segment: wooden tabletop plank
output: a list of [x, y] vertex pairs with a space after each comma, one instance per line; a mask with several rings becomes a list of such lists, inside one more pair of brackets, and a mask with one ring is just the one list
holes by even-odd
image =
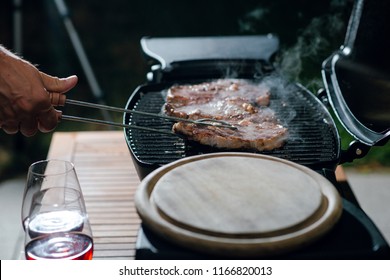
[[123, 133], [119, 131], [94, 131], [92, 132], [58, 132], [53, 135], [47, 158], [52, 158], [68, 160], [74, 163], [84, 196], [94, 238], [94, 259], [135, 259], [135, 246], [137, 234], [140, 224], [140, 219], [136, 212], [134, 204], [134, 194], [140, 182], [132, 161]]
[[135, 244], [136, 240], [136, 236], [128, 236], [124, 237], [95, 237], [94, 240], [96, 244], [114, 244], [123, 243], [129, 245]]
[[[104, 260], [129, 259], [135, 259], [135, 244], [140, 223], [140, 219], [135, 209], [134, 200], [134, 194], [140, 182], [134, 166], [122, 131], [94, 131], [90, 132], [58, 132], [54, 133], [47, 158], [62, 159], [72, 161], [75, 165], [85, 200], [94, 236], [94, 259]], [[338, 181], [345, 181], [346, 177], [341, 167], [337, 167], [336, 173]]]

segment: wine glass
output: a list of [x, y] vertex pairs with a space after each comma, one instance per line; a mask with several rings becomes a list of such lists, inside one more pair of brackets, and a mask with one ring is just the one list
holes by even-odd
[[60, 160], [46, 160], [32, 164], [29, 169], [28, 174], [22, 209], [22, 219], [25, 232], [25, 251], [26, 259], [92, 259], [93, 251], [93, 243], [92, 234], [81, 190], [73, 164], [69, 162]]

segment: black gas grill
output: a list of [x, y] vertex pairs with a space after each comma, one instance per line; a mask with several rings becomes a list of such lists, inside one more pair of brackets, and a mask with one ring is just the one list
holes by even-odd
[[[271, 96], [270, 108], [274, 110], [277, 116], [289, 130], [289, 137], [287, 142], [282, 148], [271, 151], [265, 151], [261, 153], [293, 161], [312, 168], [323, 168], [334, 169], [338, 161], [340, 144], [334, 122], [318, 99], [300, 85], [291, 85], [287, 94], [274, 92]], [[167, 135], [156, 132], [151, 132], [134, 129], [127, 129], [126, 138], [136, 164], [140, 178], [144, 177], [153, 170], [163, 165], [188, 156], [214, 152], [228, 151], [224, 149], [217, 149], [188, 141], [174, 135]], [[164, 97], [169, 84], [159, 84], [143, 86], [136, 90], [130, 99], [127, 108], [152, 113], [161, 113], [165, 101]], [[171, 121], [137, 115], [127, 114], [124, 123], [170, 131], [172, 127]]]
[[[336, 127], [330, 115], [324, 105], [311, 93], [299, 84], [288, 84], [275, 74], [275, 69], [271, 67], [272, 63], [268, 59], [272, 58], [278, 50], [278, 39], [274, 36], [242, 36], [237, 37], [195, 38], [143, 38], [142, 43], [145, 52], [154, 58], [160, 60], [158, 67], [152, 67], [152, 71], [149, 76], [151, 81], [135, 90], [126, 106], [127, 109], [156, 113], [161, 113], [165, 100], [165, 96], [169, 87], [174, 84], [181, 84], [202, 82], [226, 77], [226, 73], [234, 73], [234, 77], [248, 79], [260, 82], [264, 80], [271, 81], [271, 97], [270, 108], [274, 110], [278, 119], [289, 129], [288, 141], [282, 148], [261, 153], [271, 155], [296, 162], [314, 169], [328, 168], [334, 170], [338, 162], [340, 153], [340, 145]], [[143, 178], [153, 170], [163, 165], [184, 157], [213, 152], [228, 151], [224, 149], [217, 149], [181, 139], [179, 136], [167, 135], [134, 129], [127, 129], [125, 133], [127, 142], [136, 165], [139, 177]], [[132, 114], [125, 114], [123, 123], [170, 131], [172, 127], [171, 121]], [[248, 50], [250, 59], [243, 59], [245, 53], [234, 46], [240, 45], [244, 46], [251, 44], [267, 51], [265, 55], [257, 51], [257, 57]], [[210, 48], [203, 48], [205, 57], [213, 57], [213, 59], [201, 59], [202, 51], [197, 52], [194, 57], [189, 57], [186, 53], [191, 53], [193, 46], [198, 44], [204, 45], [213, 44]], [[176, 54], [177, 58], [170, 53], [161, 55], [167, 49]], [[218, 50], [225, 48], [222, 57]], [[177, 60], [183, 57], [188, 60], [182, 62]], [[231, 57], [230, 63], [225, 57]], [[210, 49], [215, 51], [210, 54]]]
[[[359, 134], [359, 121], [355, 119], [344, 103], [340, 104], [336, 102], [342, 100], [340, 91], [335, 84], [335, 63], [339, 58], [352, 59], [342, 52], [337, 52], [324, 63], [323, 74], [329, 99], [341, 121], [349, 128], [348, 122], [353, 124], [352, 133], [356, 139], [347, 151], [341, 151], [340, 140], [335, 124], [325, 105], [313, 94], [299, 84], [286, 84], [280, 80], [276, 87], [271, 87], [271, 97], [270, 108], [274, 110], [277, 117], [289, 131], [289, 136], [285, 145], [278, 149], [261, 153], [292, 161], [310, 168], [320, 173], [333, 182], [343, 198], [344, 212], [339, 222], [329, 234], [319, 242], [308, 248], [284, 257], [294, 258], [390, 258], [390, 248], [376, 227], [359, 207], [348, 185], [338, 184], [335, 179], [335, 170], [338, 164], [364, 156], [372, 145], [383, 145], [390, 139], [389, 124], [380, 132], [373, 132], [362, 125], [363, 133]], [[277, 75], [277, 70], [272, 67], [272, 60], [278, 51], [279, 45], [277, 37], [268, 35], [264, 36], [203, 37], [189, 38], [143, 38], [141, 42], [143, 50], [149, 59], [154, 62], [147, 76], [148, 82], [136, 89], [129, 99], [126, 108], [146, 112], [161, 113], [168, 88], [175, 84], [198, 83], [228, 77], [247, 79], [263, 82]], [[176, 136], [134, 129], [125, 129], [125, 136], [131, 155], [141, 179], [159, 167], [188, 156], [228, 151], [194, 143]], [[156, 236], [144, 226], [140, 232], [137, 245], [137, 258], [169, 258], [173, 259], [184, 258], [208, 258], [177, 247]], [[124, 123], [170, 131], [172, 126], [171, 121], [131, 114], [124, 114]], [[356, 18], [356, 14], [361, 11], [362, 1], [357, 1], [352, 19]], [[375, 136], [371, 142], [363, 141], [359, 136]], [[346, 84], [349, 79], [344, 79], [341, 83]], [[342, 114], [336, 111], [342, 106]], [[356, 33], [356, 27], [349, 30]], [[353, 44], [347, 47], [352, 50]], [[381, 118], [382, 129], [384, 122]], [[357, 24], [352, 20], [350, 24]], [[243, 151], [251, 153], [255, 151]]]

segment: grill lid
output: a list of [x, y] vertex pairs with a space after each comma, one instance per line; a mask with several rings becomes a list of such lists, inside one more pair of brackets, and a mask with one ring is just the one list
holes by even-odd
[[357, 0], [353, 8], [344, 44], [341, 48], [324, 61], [322, 73], [329, 100], [338, 118], [345, 128], [356, 140], [351, 147], [349, 153], [353, 158], [363, 157], [368, 151], [371, 146], [383, 145], [387, 143], [390, 138], [390, 57], [390, 38], [387, 33], [390, 28], [390, 2], [386, 0]]
[[143, 52], [151, 59], [158, 62], [152, 68], [152, 72], [148, 73], [148, 80], [152, 82], [182, 81], [188, 79], [192, 80], [196, 79], [215, 78], [226, 77], [230, 73], [226, 73], [226, 69], [233, 71], [237, 70], [241, 78], [253, 78], [253, 73], [262, 74], [273, 69], [271, 62], [279, 48], [279, 39], [275, 36], [270, 34], [268, 35], [233, 36], [196, 37], [162, 38], [145, 37], [141, 39], [141, 44]]

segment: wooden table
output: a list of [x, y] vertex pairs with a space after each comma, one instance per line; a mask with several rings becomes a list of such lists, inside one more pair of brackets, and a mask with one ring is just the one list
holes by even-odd
[[[47, 158], [65, 159], [74, 162], [85, 199], [87, 210], [89, 215], [95, 243], [94, 259], [134, 259], [136, 240], [141, 221], [136, 212], [134, 202], [134, 194], [140, 182], [134, 166], [122, 131], [94, 131], [90, 132], [56, 132], [53, 136]], [[340, 166], [335, 173], [339, 181], [344, 182], [346, 177]]]
[[93, 232], [95, 248], [94, 253], [94, 259], [135, 259], [135, 246], [137, 234], [140, 224], [140, 220], [136, 212], [134, 204], [134, 193], [140, 181], [135, 169], [122, 131], [100, 131], [98, 132], [58, 132], [53, 135], [47, 158], [66, 159], [74, 163], [83, 193]]

